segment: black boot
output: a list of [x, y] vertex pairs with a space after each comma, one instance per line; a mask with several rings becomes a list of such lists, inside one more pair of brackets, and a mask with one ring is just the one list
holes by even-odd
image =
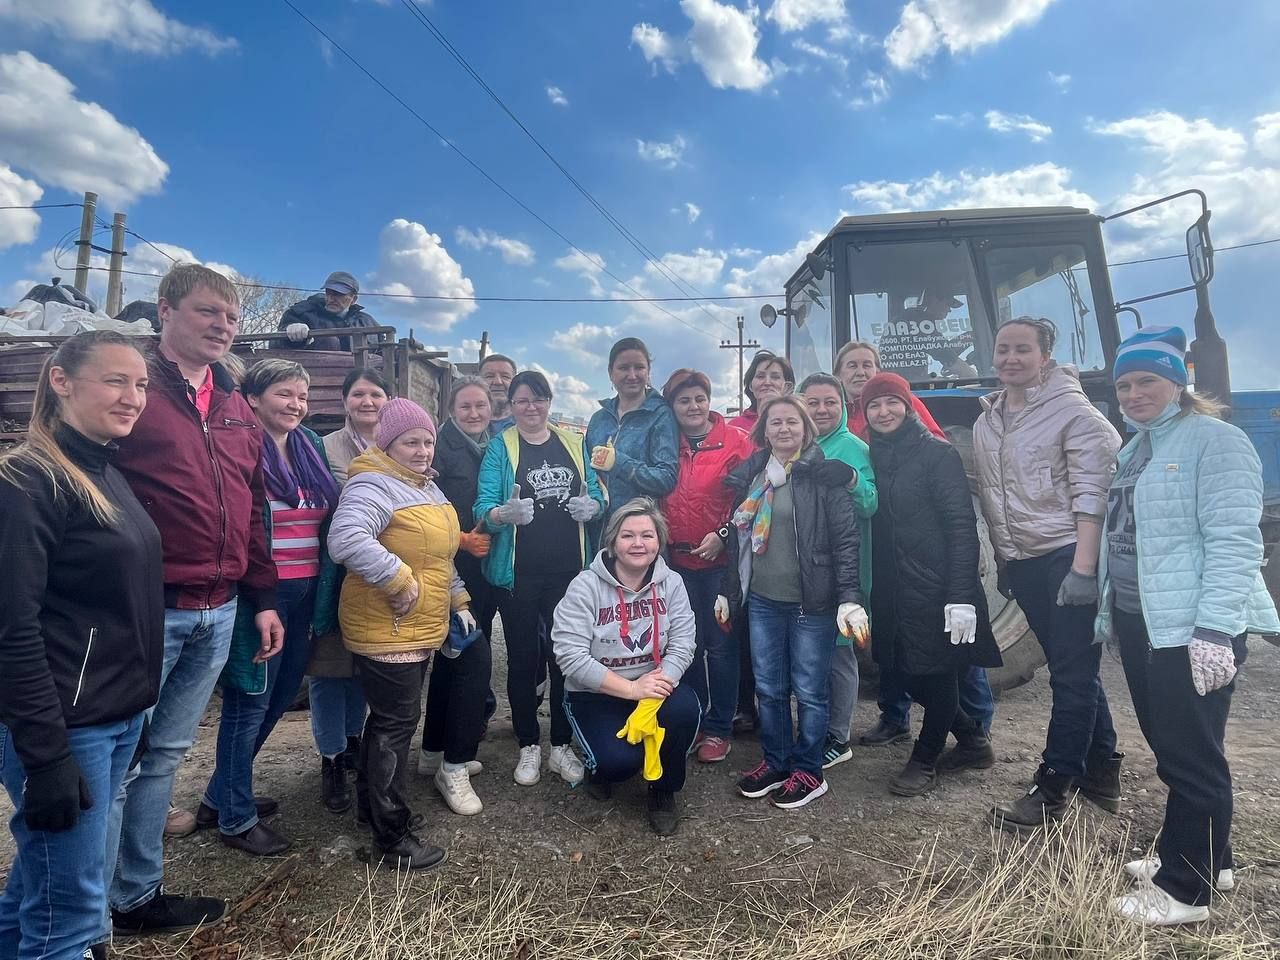
[[612, 783], [598, 779], [593, 771], [588, 771], [585, 784], [587, 794], [595, 800], [599, 802], [608, 802], [612, 797]]
[[993, 812], [996, 824], [1004, 829], [1016, 832], [1027, 832], [1052, 824], [1064, 815], [1072, 799], [1074, 778], [1060, 774], [1042, 763], [1028, 792], [1011, 803], [997, 805]]
[[345, 754], [338, 754], [335, 758], [322, 757], [321, 790], [323, 804], [328, 811], [334, 814], [342, 814], [350, 808], [352, 800], [350, 787], [346, 774], [347, 766]]
[[347, 745], [343, 755], [345, 758], [345, 771], [350, 776], [354, 776], [355, 771], [358, 769], [361, 744], [361, 738], [358, 736], [349, 736], [347, 739]]
[[1116, 752], [1106, 759], [1087, 765], [1084, 775], [1076, 781], [1075, 785], [1080, 795], [1089, 800], [1107, 812], [1114, 814], [1119, 812], [1122, 798], [1120, 776], [1124, 753]]
[[370, 857], [372, 864], [399, 870], [429, 870], [443, 864], [447, 858], [446, 850], [424, 842], [411, 832], [407, 832], [397, 843], [386, 847], [381, 847], [374, 843]]
[[995, 764], [995, 755], [989, 738], [980, 728], [972, 733], [958, 736], [957, 745], [944, 753], [937, 762], [937, 769], [942, 772], [955, 772], [966, 769], [989, 769]]
[[653, 832], [660, 836], [670, 836], [676, 833], [679, 825], [679, 818], [676, 808], [675, 794], [671, 791], [650, 787], [647, 797], [647, 810], [649, 823]]
[[914, 753], [904, 768], [888, 782], [888, 790], [895, 795], [906, 797], [920, 796], [934, 789], [939, 782], [935, 764], [925, 762]]

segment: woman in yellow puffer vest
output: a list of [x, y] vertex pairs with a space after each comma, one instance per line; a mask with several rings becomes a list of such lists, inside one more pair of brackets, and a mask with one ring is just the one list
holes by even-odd
[[456, 613], [466, 634], [476, 629], [468, 608], [470, 598], [452, 563], [461, 538], [456, 512], [431, 478], [437, 428], [427, 411], [407, 399], [389, 401], [380, 411], [375, 446], [353, 460], [330, 529], [328, 545], [332, 559], [348, 569], [340, 595], [339, 616], [344, 642], [354, 655], [356, 672], [369, 706], [357, 776], [358, 813], [367, 819], [373, 831], [373, 861], [404, 869], [428, 869], [444, 862], [446, 851], [423, 842], [411, 830], [406, 784], [410, 747], [419, 716], [423, 680], [432, 652], [440, 648], [448, 638], [451, 613]]

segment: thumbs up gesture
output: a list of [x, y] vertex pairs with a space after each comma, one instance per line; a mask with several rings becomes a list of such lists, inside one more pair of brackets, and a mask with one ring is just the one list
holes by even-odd
[[594, 519], [600, 511], [600, 505], [590, 497], [586, 483], [583, 481], [580, 486], [580, 495], [569, 498], [566, 505], [567, 511], [573, 520], [579, 523], [585, 523]]
[[606, 444], [598, 445], [593, 448], [591, 455], [591, 461], [593, 468], [606, 473], [614, 469], [616, 461], [616, 454], [612, 437], [610, 437]]
[[509, 499], [494, 510], [494, 517], [499, 523], [519, 526], [531, 523], [534, 516], [534, 500], [530, 498], [522, 498], [520, 485], [516, 484]]

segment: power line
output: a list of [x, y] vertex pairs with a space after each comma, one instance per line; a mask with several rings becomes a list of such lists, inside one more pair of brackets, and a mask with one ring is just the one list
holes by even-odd
[[9, 210], [36, 210], [49, 209], [72, 208], [80, 208], [84, 205], [79, 202], [75, 203], [45, 204], [0, 206], [0, 211]]
[[[699, 295], [690, 299], [711, 300], [669, 268], [586, 188], [549, 150], [492, 88], [413, 0], [400, 0], [401, 4], [433, 37], [530, 140], [568, 181], [602, 216], [620, 235], [682, 293]], [[707, 316], [731, 329], [731, 324], [702, 307]]]
[[[367, 77], [423, 125], [446, 146], [453, 151], [486, 180], [585, 259], [622, 286], [643, 299], [643, 295], [628, 283], [608, 269], [603, 262], [587, 253], [500, 183], [473, 159], [370, 71], [295, 5], [291, 0], [280, 0]], [[657, 309], [698, 333], [718, 340], [715, 334], [696, 326], [657, 304]]]
[[[1168, 255], [1110, 263], [1106, 266], [1114, 267], [1180, 259], [1186, 259], [1187, 253], [1177, 253]], [[1270, 239], [1214, 248], [1214, 253], [1217, 253], [1266, 245], [1280, 242], [1280, 237]]]

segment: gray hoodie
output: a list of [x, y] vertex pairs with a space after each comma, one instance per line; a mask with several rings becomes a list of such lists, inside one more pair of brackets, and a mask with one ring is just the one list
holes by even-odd
[[564, 675], [566, 692], [597, 692], [609, 671], [631, 681], [654, 670], [653, 637], [657, 631], [662, 673], [677, 683], [692, 661], [695, 648], [695, 621], [683, 580], [659, 557], [656, 561], [651, 581], [635, 592], [623, 586], [605, 565], [603, 551], [597, 554], [589, 568], [575, 577], [555, 611], [552, 638], [555, 658]]

